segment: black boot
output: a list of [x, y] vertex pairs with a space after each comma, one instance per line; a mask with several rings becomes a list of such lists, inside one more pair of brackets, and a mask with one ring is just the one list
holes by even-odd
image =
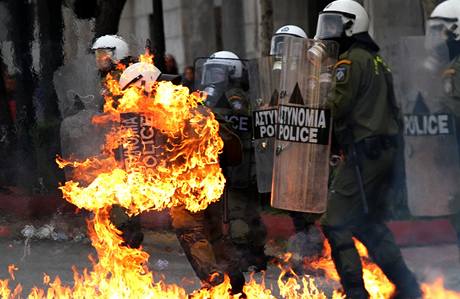
[[240, 266], [241, 271], [246, 272], [255, 272], [266, 271], [267, 267], [267, 264], [271, 257], [266, 256], [264, 251], [264, 247], [249, 248], [238, 246], [237, 249], [239, 256], [241, 257]]
[[125, 246], [132, 248], [138, 248], [140, 247], [142, 243], [144, 238], [144, 234], [142, 232], [138, 231], [133, 231], [127, 230], [129, 231], [123, 231], [122, 238], [123, 236], [124, 242], [122, 245]]
[[410, 271], [403, 260], [399, 260], [391, 264], [379, 265], [389, 280], [396, 286], [396, 290], [394, 295], [393, 295], [392, 299], [416, 299], [422, 297], [422, 292], [419, 284], [416, 279], [415, 275]]
[[369, 294], [364, 287], [360, 288], [350, 288], [345, 291], [346, 295], [346, 299], [367, 299], [369, 298]]
[[231, 287], [232, 287], [230, 291], [231, 295], [234, 295], [241, 294], [239, 298], [247, 298], [243, 291], [243, 288], [245, 284], [245, 278], [242, 272], [240, 271], [235, 271], [233, 272], [228, 274], [230, 279]]

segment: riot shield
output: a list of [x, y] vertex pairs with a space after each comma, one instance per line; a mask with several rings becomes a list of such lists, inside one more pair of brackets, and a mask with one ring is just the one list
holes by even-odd
[[[207, 57], [197, 58], [194, 65], [195, 69], [195, 88], [208, 94], [204, 104], [209, 107], [221, 124], [231, 128], [235, 134], [239, 137], [243, 146], [242, 164], [226, 168], [227, 186], [237, 188], [245, 188], [255, 182], [254, 157], [252, 142], [252, 127], [250, 99], [255, 95], [254, 86], [249, 79], [254, 77], [250, 73], [249, 60], [225, 58], [211, 56]], [[232, 148], [230, 145], [226, 148]]]
[[[100, 77], [96, 67], [94, 55], [88, 54], [79, 56], [57, 69], [53, 76], [53, 81], [59, 101], [59, 108], [62, 118], [65, 118], [78, 112], [80, 103], [79, 99], [84, 98], [89, 95], [93, 96], [92, 104], [102, 107], [103, 100], [100, 94]], [[79, 95], [76, 99], [75, 95]]]
[[[54, 74], [54, 84], [59, 101], [59, 110], [63, 119], [60, 130], [61, 144], [61, 151], [63, 158], [81, 160], [98, 155], [101, 151], [101, 147], [104, 143], [105, 132], [103, 128], [96, 126], [92, 124], [92, 118], [101, 112], [103, 99], [99, 94], [100, 84], [100, 79], [95, 64], [93, 55], [87, 54], [79, 57], [59, 68]], [[66, 168], [65, 172], [67, 179], [72, 179], [72, 170]]]
[[448, 69], [448, 51], [438, 46], [435, 53], [427, 51], [425, 47], [425, 36], [403, 38], [401, 42], [401, 59], [400, 100], [404, 119], [405, 169], [408, 207], [413, 216], [438, 216], [451, 214], [449, 207], [449, 201], [460, 194], [460, 187], [457, 182], [460, 174], [457, 139], [455, 127], [455, 116], [448, 106], [449, 98], [449, 81], [443, 82], [442, 74], [444, 70]]
[[[64, 159], [78, 160], [82, 161], [86, 159], [100, 154], [105, 140], [105, 134], [107, 133], [107, 129], [92, 123], [92, 118], [100, 113], [98, 109], [93, 109], [90, 107], [86, 107], [82, 103], [81, 110], [67, 117], [62, 121], [60, 130], [61, 144], [61, 154]], [[75, 101], [82, 102], [90, 101], [95, 98], [92, 96], [82, 97], [69, 91], [69, 97], [72, 97]], [[68, 180], [73, 179], [72, 169], [65, 168], [65, 173]]]
[[256, 89], [256, 96], [251, 98], [252, 116], [253, 123], [252, 125], [253, 131], [257, 184], [259, 193], [266, 193], [271, 192], [274, 153], [274, 144], [276, 132], [276, 121], [278, 101], [279, 98], [280, 70], [277, 66], [281, 60], [274, 56], [266, 56], [251, 62], [251, 67], [255, 70], [250, 72], [254, 77], [250, 78], [250, 82], [257, 83]]
[[[337, 59], [337, 45], [333, 43], [327, 43], [319, 41], [305, 40], [303, 46], [302, 55], [289, 55], [283, 57], [281, 67], [280, 92], [277, 121], [271, 205], [276, 208], [311, 213], [323, 213], [326, 209], [329, 170], [329, 161], [332, 119], [330, 111], [326, 107], [326, 100], [331, 86], [332, 68]], [[284, 53], [292, 53], [292, 47], [298, 47], [297, 41], [293, 44], [286, 42]]]

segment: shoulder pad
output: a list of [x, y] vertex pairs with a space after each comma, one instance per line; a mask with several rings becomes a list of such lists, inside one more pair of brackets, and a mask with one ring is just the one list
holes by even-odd
[[343, 59], [339, 61], [335, 64], [334, 68], [335, 67], [336, 68], [337, 67], [344, 64], [349, 65], [353, 64], [352, 63], [352, 61], [347, 59]]

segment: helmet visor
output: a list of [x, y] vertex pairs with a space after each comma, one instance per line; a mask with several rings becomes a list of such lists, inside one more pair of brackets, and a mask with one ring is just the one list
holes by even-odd
[[278, 58], [279, 58], [283, 56], [284, 45], [286, 41], [287, 36], [285, 35], [276, 35], [275, 37], [274, 35], [271, 41], [270, 55], [274, 56]]
[[446, 42], [453, 33], [448, 29], [450, 24], [444, 20], [435, 18], [437, 19], [429, 19], [427, 23], [426, 38], [426, 45], [428, 49], [430, 49]]
[[436, 68], [445, 66], [449, 61], [448, 39], [453, 38], [453, 33], [448, 29], [450, 24], [443, 20], [439, 19], [430, 19], [427, 23], [427, 28], [425, 38], [425, 48], [429, 56], [431, 68]]
[[108, 48], [104, 49], [96, 49], [95, 51], [96, 63], [99, 69], [104, 70], [105, 70], [109, 69], [111, 65], [113, 60], [114, 52], [112, 49], [106, 49]]
[[341, 37], [345, 30], [342, 15], [335, 13], [320, 13], [318, 20], [317, 30], [315, 38], [318, 39], [328, 39]]
[[228, 66], [227, 65], [217, 64], [205, 64], [204, 66], [202, 78], [202, 83], [201, 81], [202, 86], [207, 86], [212, 84], [216, 84], [227, 81], [227, 80], [229, 76], [228, 70]]

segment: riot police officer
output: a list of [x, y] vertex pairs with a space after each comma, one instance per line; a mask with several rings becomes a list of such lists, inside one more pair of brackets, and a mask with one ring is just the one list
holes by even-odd
[[395, 101], [390, 70], [378, 53], [379, 48], [368, 33], [369, 21], [366, 11], [359, 3], [351, 0], [338, 0], [329, 4], [319, 15], [316, 39], [336, 40], [340, 45], [340, 59], [335, 68], [335, 76], [336, 86], [328, 103], [333, 115], [335, 138], [345, 157], [338, 167], [330, 186], [327, 211], [321, 222], [325, 234], [330, 243], [334, 262], [347, 298], [366, 298], [370, 297], [364, 285], [361, 261], [352, 238], [355, 237], [366, 246], [372, 258], [396, 287], [395, 298], [417, 298], [421, 296], [420, 288], [413, 274], [406, 265], [390, 231], [384, 223], [381, 215], [382, 207], [387, 204], [382, 196], [396, 153], [396, 136], [399, 130], [398, 112]]
[[[442, 77], [443, 82], [444, 96], [441, 100], [448, 110], [455, 115], [457, 147], [460, 143], [460, 73], [460, 2], [453, 0], [448, 0], [438, 5], [434, 10], [429, 18], [426, 38], [427, 44], [433, 53], [433, 57], [440, 57], [440, 55], [436, 55], [436, 50], [443, 47], [447, 47], [449, 61], [446, 66], [441, 59], [437, 59], [432, 66], [438, 65], [441, 69], [444, 69]], [[460, 248], [460, 194], [456, 194], [450, 203], [451, 221], [456, 231], [459, 250]]]
[[214, 113], [222, 126], [229, 128], [241, 139], [243, 155], [241, 164], [232, 166], [223, 166], [225, 176], [227, 181], [226, 186], [226, 195], [228, 205], [229, 233], [241, 256], [242, 268], [245, 269], [252, 265], [258, 270], [265, 270], [267, 261], [264, 250], [266, 230], [260, 216], [254, 166], [254, 150], [252, 146], [251, 115], [250, 111], [248, 69], [244, 61], [239, 59], [237, 55], [228, 51], [219, 51], [204, 60], [201, 65], [195, 66], [198, 89], [202, 90], [208, 94], [205, 103]]
[[[229, 276], [233, 294], [241, 293], [245, 282], [244, 276], [239, 270], [238, 257], [230, 240], [224, 236], [222, 229], [222, 203], [218, 202], [211, 205], [204, 210], [192, 213], [186, 209], [184, 205], [175, 206], [170, 209], [172, 224], [179, 242], [196, 274], [206, 287], [211, 287], [223, 283], [224, 273]], [[152, 92], [155, 81], [167, 80], [171, 81], [178, 77], [168, 74], [162, 74], [154, 65], [143, 62], [138, 62], [127, 68], [120, 77], [120, 88], [124, 89], [133, 85], [144, 88], [147, 93]], [[225, 154], [236, 141], [238, 150], [240, 146], [238, 137], [224, 128], [220, 128], [220, 134], [224, 142], [224, 152], [221, 157], [221, 163], [225, 162], [228, 164], [239, 163], [241, 157], [237, 154], [232, 156]], [[201, 107], [201, 112], [206, 115], [210, 113], [208, 109]]]
[[101, 73], [101, 76], [104, 76], [115, 69], [116, 69], [116, 65], [120, 62], [124, 62], [128, 57], [129, 51], [129, 47], [122, 37], [115, 35], [105, 35], [96, 39], [93, 44], [91, 48], [95, 55], [96, 64]]

